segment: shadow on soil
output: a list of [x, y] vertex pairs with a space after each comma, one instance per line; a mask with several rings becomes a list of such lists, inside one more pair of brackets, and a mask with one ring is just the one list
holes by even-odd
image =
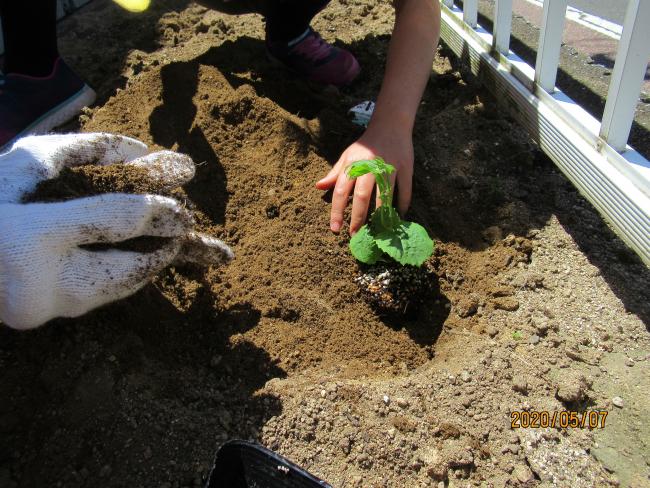
[[159, 26], [160, 19], [170, 12], [183, 10], [190, 2], [186, 0], [158, 0], [143, 12], [136, 13], [128, 12], [113, 2], [90, 2], [77, 13], [65, 18], [58, 24], [59, 46], [62, 55], [73, 68], [98, 94], [96, 105], [101, 105], [114, 93], [116, 88], [123, 88], [127, 79], [122, 75], [125, 62], [129, 54], [134, 51], [152, 52], [159, 47], [158, 40], [160, 35]]
[[438, 297], [433, 300], [425, 299], [408, 307], [403, 314], [386, 314], [378, 313], [384, 323], [395, 330], [405, 329], [413, 341], [426, 349], [433, 356], [434, 347], [449, 315], [450, 302], [441, 291], [436, 278], [430, 282], [430, 289], [427, 293], [426, 297]]
[[21, 333], [0, 327], [0, 392], [4, 400], [0, 405], [0, 466], [15, 483], [6, 486], [34, 487], [63, 482], [68, 486], [83, 486], [99, 473], [106, 486], [160, 486], [172, 478], [183, 486], [201, 486], [217, 446], [229, 438], [256, 438], [260, 429], [271, 416], [280, 414], [283, 406], [275, 396], [255, 394], [270, 378], [285, 376], [284, 372], [274, 364], [266, 352], [236, 337], [259, 323], [260, 313], [244, 305], [216, 314], [206, 312], [212, 308], [212, 296], [200, 291], [189, 309], [181, 313], [152, 285], [132, 297], [73, 321], [59, 320], [33, 332]]
[[[197, 108], [193, 101], [198, 85], [198, 72], [199, 64], [195, 62], [178, 62], [165, 65], [161, 71], [163, 91], [161, 104], [152, 113], [149, 119], [152, 137], [155, 143], [168, 149], [177, 144], [179, 152], [189, 155], [196, 164], [196, 176], [184, 188], [191, 200], [201, 210], [216, 224], [224, 224], [224, 216], [228, 198], [226, 175], [218, 158], [200, 127], [192, 127], [197, 113]], [[204, 190], [210, 188], [209, 193]]]
[[[627, 311], [638, 315], [650, 332], [650, 307], [646, 297], [647, 284], [650, 280], [650, 269], [644, 265], [640, 259], [606, 224], [598, 212], [563, 175], [546, 155], [536, 147], [532, 152], [537, 170], [528, 167], [520, 180], [526, 189], [526, 181], [534, 178], [533, 184], [536, 189], [537, 197], [530, 201], [531, 222], [536, 221], [541, 227], [553, 214], [593, 265], [597, 267], [610, 288], [623, 303]], [[482, 78], [480, 70], [476, 78], [466, 68], [469, 64], [469, 51], [464, 51], [458, 68], [471, 84]], [[513, 110], [512, 106], [500, 106], [501, 111]], [[453, 58], [453, 52], [446, 50], [448, 57]], [[513, 167], [511, 171], [516, 174], [520, 168]], [[565, 72], [557, 76], [568, 76]], [[578, 82], [571, 79], [573, 86]], [[529, 185], [527, 191], [533, 190]], [[598, 96], [592, 93], [597, 98], [602, 102]]]
[[[340, 92], [318, 85], [308, 83], [292, 75], [285, 69], [274, 64], [267, 58], [264, 41], [242, 35], [234, 41], [227, 41], [219, 46], [210, 49], [193, 61], [199, 65], [211, 65], [217, 67], [223, 74], [231, 86], [236, 89], [243, 85], [251, 85], [258, 96], [268, 98], [288, 112], [304, 119], [318, 119], [321, 124], [322, 139], [317, 135], [312, 133], [313, 141], [318, 154], [330, 161], [335, 161], [340, 156], [340, 151], [352, 142], [362, 133], [362, 129], [349, 122], [345, 115], [348, 108], [341, 100]], [[291, 140], [295, 140], [295, 134], [286, 134]], [[299, 127], [301, 133], [306, 127]]]

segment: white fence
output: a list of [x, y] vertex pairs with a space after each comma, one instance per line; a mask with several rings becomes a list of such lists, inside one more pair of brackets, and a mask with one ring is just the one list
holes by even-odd
[[623, 27], [602, 121], [598, 121], [555, 86], [567, 4], [567, 0], [543, 0], [543, 18], [535, 67], [531, 67], [509, 49], [511, 32], [512, 0], [495, 0], [494, 25], [492, 34], [477, 24], [479, 0], [464, 0], [462, 10], [451, 0], [440, 0], [442, 9], [441, 37], [457, 56], [468, 63], [470, 68], [525, 127], [541, 148], [608, 221], [617, 233], [650, 266], [650, 162], [627, 144], [650, 53], [650, 0], [630, 0]]

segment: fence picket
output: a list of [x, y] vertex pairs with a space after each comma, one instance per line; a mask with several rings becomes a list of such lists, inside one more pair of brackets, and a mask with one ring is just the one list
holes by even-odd
[[543, 19], [536, 61], [535, 72], [535, 83], [550, 94], [554, 91], [559, 61], [562, 38], [567, 5], [567, 0], [545, 0], [543, 10]]
[[511, 31], [512, 13], [512, 0], [496, 0], [494, 19], [494, 25], [493, 48], [498, 52], [505, 55], [508, 55], [509, 51]]
[[619, 152], [625, 150], [634, 117], [640, 90], [643, 82], [650, 53], [650, 34], [648, 30], [650, 23], [650, 2], [646, 0], [630, 0], [626, 15], [622, 34], [609, 88], [600, 132], [600, 136], [606, 140], [609, 145]]
[[477, 27], [478, 19], [478, 0], [463, 0], [463, 19], [470, 27], [475, 28]]

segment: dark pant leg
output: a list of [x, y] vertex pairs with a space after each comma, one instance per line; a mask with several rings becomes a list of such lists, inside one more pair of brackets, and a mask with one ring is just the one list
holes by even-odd
[[283, 0], [274, 2], [274, 6], [270, 10], [266, 17], [267, 26], [266, 24], [267, 39], [272, 42], [283, 41], [289, 41], [296, 38], [306, 31], [315, 15], [323, 9], [328, 4], [330, 0]]
[[33, 76], [45, 76], [51, 74], [55, 61], [59, 55], [58, 51], [56, 25], [56, 0], [0, 0], [0, 15], [2, 19], [3, 38], [5, 47], [5, 56], [4, 73], [18, 73]]
[[290, 41], [305, 32], [314, 16], [328, 4], [330, 0], [199, 0], [203, 5], [228, 14], [258, 13], [264, 16], [266, 20], [267, 39], [272, 42], [281, 41]]

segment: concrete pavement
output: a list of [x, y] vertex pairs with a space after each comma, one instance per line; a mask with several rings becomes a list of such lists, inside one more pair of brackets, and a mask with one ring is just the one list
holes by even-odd
[[622, 25], [624, 18], [626, 7], [627, 9], [628, 0], [569, 0], [568, 4], [573, 7], [585, 12]]

